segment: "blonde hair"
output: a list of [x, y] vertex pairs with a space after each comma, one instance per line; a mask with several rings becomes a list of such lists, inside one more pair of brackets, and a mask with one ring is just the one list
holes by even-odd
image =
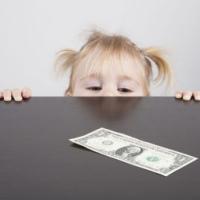
[[[147, 48], [140, 48], [128, 38], [124, 36], [116, 34], [110, 35], [96, 30], [92, 30], [86, 42], [78, 52], [72, 49], [63, 49], [57, 53], [57, 58], [55, 62], [56, 69], [59, 70], [56, 72], [63, 74], [67, 69], [71, 68], [71, 73], [69, 79], [69, 86], [65, 92], [65, 96], [66, 95], [73, 92], [74, 83], [76, 76], [77, 67], [80, 66], [85, 65], [85, 67], [81, 68], [87, 72], [92, 70], [96, 72], [99, 66], [101, 69], [101, 65], [110, 55], [115, 56], [121, 61], [123, 61], [125, 55], [127, 55], [135, 60], [141, 64], [143, 69], [143, 87], [146, 95], [149, 96], [150, 94], [149, 88], [151, 82], [161, 84], [166, 81], [168, 87], [172, 86], [174, 81], [173, 77], [173, 73], [172, 69], [164, 55], [161, 49], [153, 47]], [[153, 66], [154, 64], [157, 68], [158, 73], [155, 79], [153, 81]]]

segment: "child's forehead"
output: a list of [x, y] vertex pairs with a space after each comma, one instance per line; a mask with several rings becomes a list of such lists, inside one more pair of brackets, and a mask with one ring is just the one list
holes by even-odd
[[94, 78], [102, 79], [102, 78], [110, 76], [114, 76], [121, 80], [136, 80], [140, 79], [143, 72], [143, 71], [140, 60], [139, 59], [131, 57], [132, 56], [124, 54], [119, 56], [115, 55], [109, 55], [99, 56], [91, 58], [88, 58], [81, 62], [77, 68], [78, 75], [79, 79]]

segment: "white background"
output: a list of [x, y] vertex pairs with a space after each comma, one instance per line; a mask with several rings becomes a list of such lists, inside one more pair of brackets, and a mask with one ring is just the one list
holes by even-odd
[[[177, 84], [175, 90], [182, 89], [188, 89], [195, 90], [200, 89], [200, 53], [200, 11], [200, 0], [97, 0], [16, 0], [0, 0], [0, 90], [8, 88], [20, 88], [26, 86], [32, 88], [33, 96], [63, 96], [64, 91], [68, 83], [68, 77], [66, 74], [61, 80], [54, 77], [53, 65], [56, 52], [64, 48], [73, 48], [78, 50], [85, 41], [84, 31], [96, 26], [101, 28], [109, 32], [123, 34], [129, 37], [141, 47], [145, 47], [153, 45], [165, 48], [169, 54], [168, 56], [175, 72]], [[151, 94], [157, 96], [165, 95], [162, 87], [158, 88], [152, 87]]]

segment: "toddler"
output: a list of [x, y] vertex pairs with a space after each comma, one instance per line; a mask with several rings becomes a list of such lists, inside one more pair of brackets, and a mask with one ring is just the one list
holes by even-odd
[[[150, 96], [150, 83], [157, 83], [161, 84], [165, 82], [168, 88], [172, 88], [174, 81], [173, 72], [171, 67], [166, 60], [159, 49], [153, 47], [147, 48], [140, 48], [127, 37], [117, 34], [110, 35], [100, 31], [94, 30], [89, 36], [86, 42], [78, 52], [72, 49], [66, 49], [62, 50], [58, 53], [55, 65], [57, 71], [62, 74], [69, 69], [71, 69], [68, 87], [64, 93], [65, 96], [118, 96], [122, 97], [129, 96]], [[15, 101], [20, 101], [24, 98], [31, 98], [31, 88], [25, 88], [21, 90], [17, 89], [0, 91], [0, 98], [2, 98], [6, 101], [11, 101], [13, 96]], [[200, 101], [200, 91], [176, 91], [176, 97], [188, 101], [194, 96], [195, 100]], [[153, 71], [153, 66], [155, 66], [157, 70], [157, 75], [153, 81], [154, 72]]]

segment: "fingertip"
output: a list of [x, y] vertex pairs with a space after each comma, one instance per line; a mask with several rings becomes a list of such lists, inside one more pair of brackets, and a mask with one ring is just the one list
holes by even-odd
[[21, 96], [18, 96], [14, 97], [15, 101], [19, 102], [23, 100]]
[[192, 100], [191, 99], [191, 97], [189, 96], [185, 96], [184, 95], [183, 100], [188, 101]]
[[200, 91], [196, 91], [195, 93], [194, 91], [194, 97], [196, 101], [200, 101]]
[[11, 91], [9, 89], [5, 89], [7, 90], [4, 90], [3, 95], [4, 101], [8, 102], [12, 100], [12, 98]]
[[183, 96], [183, 99], [186, 101], [190, 101], [192, 99], [192, 95], [188, 94], [187, 94]]
[[176, 92], [176, 96], [175, 94], [176, 98], [181, 98], [182, 97], [182, 93], [180, 92]]
[[30, 88], [24, 88], [22, 91], [22, 96], [25, 98], [30, 98], [32, 96], [32, 92]]
[[9, 102], [13, 99], [10, 97], [5, 97], [4, 100], [5, 102]]

